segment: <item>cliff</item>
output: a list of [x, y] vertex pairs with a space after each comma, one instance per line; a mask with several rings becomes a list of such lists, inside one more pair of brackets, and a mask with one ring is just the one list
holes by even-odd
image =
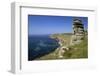
[[79, 58], [87, 58], [88, 56], [88, 32], [84, 30], [84, 25], [80, 19], [74, 19], [73, 22], [73, 33], [66, 33], [56, 34], [52, 34], [50, 37], [57, 40], [60, 46], [53, 52], [40, 58], [41, 59], [61, 59], [59, 58], [64, 59]]

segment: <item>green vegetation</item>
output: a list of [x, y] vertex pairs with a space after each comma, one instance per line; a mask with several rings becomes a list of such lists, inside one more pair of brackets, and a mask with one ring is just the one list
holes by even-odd
[[70, 33], [64, 33], [62, 34], [55, 34], [51, 35], [51, 39], [52, 38], [60, 40], [60, 41], [62, 44], [62, 46], [69, 46], [71, 39], [72, 34]]
[[68, 47], [70, 48], [70, 50], [65, 52], [64, 54], [64, 58], [69, 58], [67, 59], [72, 58], [88, 58], [88, 45], [87, 41], [88, 43], [87, 38], [86, 38], [79, 44], [77, 44], [73, 46]]
[[88, 58], [88, 42], [87, 35], [82, 42], [78, 44], [76, 44], [72, 46], [72, 44], [70, 47], [70, 43], [72, 35], [73, 34], [69, 34], [66, 33], [62, 34], [56, 34], [49, 36], [52, 38], [58, 39], [62, 40], [61, 44], [62, 42], [62, 46], [61, 46], [51, 53], [41, 57], [36, 60], [43, 60], [56, 59], [60, 59], [59, 56], [58, 55], [60, 48], [63, 46], [67, 48], [69, 48], [69, 50], [66, 50], [64, 53], [62, 58], [61, 59], [70, 59], [81, 58]]

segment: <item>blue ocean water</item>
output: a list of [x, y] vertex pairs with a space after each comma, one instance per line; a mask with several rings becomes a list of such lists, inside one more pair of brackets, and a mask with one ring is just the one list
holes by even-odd
[[34, 60], [35, 60], [35, 59], [50, 53], [54, 51], [55, 51], [56, 48], [59, 47], [58, 41], [54, 39], [50, 38], [50, 35], [29, 35], [28, 38], [28, 59], [29, 61]]

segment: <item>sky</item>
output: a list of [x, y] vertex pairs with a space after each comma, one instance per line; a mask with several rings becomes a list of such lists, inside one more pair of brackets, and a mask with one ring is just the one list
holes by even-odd
[[36, 35], [49, 34], [64, 33], [69, 33], [73, 32], [72, 27], [73, 20], [74, 18], [78, 18], [81, 19], [84, 25], [84, 28], [87, 29], [88, 23], [88, 18], [86, 17], [81, 17], [67, 16], [52, 16], [48, 15], [50, 16], [44, 15], [28, 15], [28, 34], [31, 35]]

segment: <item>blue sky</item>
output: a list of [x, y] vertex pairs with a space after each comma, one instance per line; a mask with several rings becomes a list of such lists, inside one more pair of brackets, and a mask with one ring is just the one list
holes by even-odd
[[[73, 18], [76, 18], [73, 16], [54, 16], [40, 15], [28, 15], [28, 29], [29, 35], [35, 35], [48, 34], [63, 33], [71, 33], [72, 31], [72, 26]], [[81, 19], [84, 25], [84, 28], [87, 29], [88, 23], [88, 18], [86, 17], [76, 17], [80, 19]]]

